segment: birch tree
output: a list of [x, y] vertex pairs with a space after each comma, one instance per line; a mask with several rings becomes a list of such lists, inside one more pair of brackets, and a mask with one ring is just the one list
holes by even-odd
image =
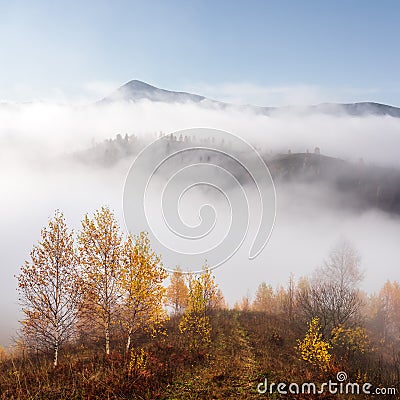
[[200, 275], [195, 275], [189, 276], [189, 287], [188, 304], [184, 314], [179, 324], [179, 331], [187, 339], [189, 347], [194, 350], [198, 350], [202, 348], [207, 348], [211, 342], [211, 325], [209, 316], [211, 312], [215, 308], [218, 289], [215, 279], [210, 270], [206, 267]]
[[143, 232], [138, 235], [133, 237], [129, 235], [123, 249], [121, 276], [121, 303], [119, 317], [123, 327], [126, 337], [126, 353], [130, 351], [133, 336], [138, 330], [151, 331], [155, 331], [160, 324], [168, 318], [164, 307], [166, 302], [166, 289], [163, 285], [163, 281], [167, 278], [168, 274], [162, 266], [160, 257], [151, 249], [150, 242], [147, 233]]
[[91, 220], [86, 214], [82, 222], [82, 228], [78, 237], [80, 261], [82, 266], [85, 289], [85, 311], [91, 315], [92, 322], [98, 323], [104, 332], [105, 348], [105, 354], [110, 355], [110, 345], [111, 329], [116, 320], [117, 305], [120, 291], [121, 267], [122, 237], [119, 226], [112, 211], [108, 207], [103, 207], [95, 213]]
[[20, 299], [25, 317], [22, 323], [22, 335], [26, 343], [39, 349], [48, 351], [52, 348], [54, 356], [53, 363], [57, 367], [60, 346], [72, 336], [82, 293], [82, 287], [78, 272], [78, 263], [74, 248], [73, 233], [68, 231], [63, 214], [56, 211], [54, 217], [41, 232], [41, 239], [38, 244], [34, 246], [30, 254], [30, 260], [25, 262], [18, 277], [18, 287]]
[[340, 241], [333, 249], [328, 258], [324, 263], [322, 267], [317, 269], [313, 277], [303, 289], [298, 291], [297, 296], [297, 301], [301, 312], [306, 318], [311, 319], [318, 316], [324, 335], [329, 335], [332, 329], [340, 325], [357, 325], [362, 302], [358, 285], [362, 279], [363, 275], [360, 269], [360, 258], [354, 247], [348, 241]]

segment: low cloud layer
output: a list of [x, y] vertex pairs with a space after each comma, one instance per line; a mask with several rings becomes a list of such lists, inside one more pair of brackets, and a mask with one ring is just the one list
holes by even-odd
[[0, 105], [0, 118], [2, 122], [0, 130], [0, 141], [3, 153], [28, 148], [33, 157], [38, 153], [47, 153], [52, 156], [85, 148], [96, 142], [125, 133], [143, 135], [153, 138], [160, 132], [168, 133], [193, 127], [210, 127], [224, 130], [240, 136], [256, 145], [277, 152], [285, 152], [289, 149], [295, 152], [303, 152], [307, 149], [313, 150], [315, 146], [319, 146], [324, 154], [356, 161], [361, 157], [367, 162], [381, 165], [400, 166], [397, 150], [400, 144], [400, 118], [373, 116], [338, 116], [323, 114], [299, 113], [292, 110], [278, 110], [270, 116], [258, 115], [248, 110], [229, 108], [222, 110], [209, 104], [204, 107], [193, 104], [165, 104], [143, 100], [134, 104], [128, 103], [110, 104], [106, 106], [71, 106], [43, 103], [29, 103], [22, 105]]
[[276, 107], [292, 105], [293, 106], [307, 106], [313, 104], [318, 104], [327, 102], [340, 103], [350, 103], [356, 101], [376, 100], [379, 90], [373, 88], [367, 89], [363, 89], [351, 87], [334, 88], [322, 87], [315, 85], [298, 84], [294, 85], [268, 86], [257, 85], [252, 83], [226, 83], [217, 85], [201, 84], [187, 86], [186, 91], [194, 93], [201, 93], [207, 97], [238, 105], [247, 104], [253, 104], [261, 106], [269, 106]]
[[[222, 129], [240, 136], [265, 152], [305, 152], [319, 146], [323, 154], [356, 162], [362, 157], [368, 164], [400, 168], [398, 153], [400, 146], [400, 119], [389, 117], [360, 117], [321, 115], [294, 115], [283, 111], [271, 116], [264, 116], [236, 109], [221, 109], [190, 104], [168, 104], [143, 101], [134, 104], [127, 103], [77, 107], [44, 103], [29, 103], [21, 105], [0, 105], [0, 173], [2, 185], [0, 237], [4, 245], [0, 268], [2, 315], [0, 342], [7, 343], [17, 327], [18, 313], [15, 275], [38, 239], [41, 228], [57, 208], [63, 210], [71, 227], [79, 230], [79, 222], [86, 211], [90, 213], [103, 205], [112, 206], [123, 226], [122, 205], [122, 191], [130, 160], [125, 160], [110, 168], [83, 164], [69, 156], [117, 134], [134, 134], [151, 141], [161, 132], [167, 133], [198, 126]], [[377, 290], [387, 278], [396, 279], [398, 271], [400, 222], [397, 218], [375, 210], [361, 212], [342, 210], [329, 202], [336, 194], [307, 186], [282, 185], [277, 192], [277, 218], [275, 228], [269, 243], [262, 254], [251, 263], [246, 259], [250, 243], [246, 243], [232, 259], [216, 271], [216, 276], [230, 304], [249, 291], [253, 293], [260, 282], [265, 280], [274, 285], [285, 284], [291, 271], [298, 277], [309, 273], [318, 266], [338, 239], [345, 237], [354, 242], [362, 257], [362, 265], [366, 272], [364, 288], [370, 291]]]

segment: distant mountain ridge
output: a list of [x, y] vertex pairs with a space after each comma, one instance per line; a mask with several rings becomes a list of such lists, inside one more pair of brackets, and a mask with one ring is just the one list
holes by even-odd
[[119, 88], [113, 93], [99, 101], [98, 104], [107, 104], [115, 102], [134, 102], [146, 99], [153, 102], [176, 103], [180, 104], [185, 103], [194, 103], [208, 107], [216, 107], [222, 109], [229, 108], [233, 108], [252, 111], [258, 114], [270, 115], [278, 112], [292, 112], [301, 114], [314, 113], [319, 113], [333, 115], [340, 115], [363, 116], [373, 115], [378, 116], [388, 116], [400, 118], [400, 108], [384, 104], [374, 102], [340, 103], [324, 103], [316, 105], [304, 106], [265, 107], [250, 105], [236, 105], [211, 99], [201, 95], [184, 92], [161, 89], [139, 80], [131, 80]]

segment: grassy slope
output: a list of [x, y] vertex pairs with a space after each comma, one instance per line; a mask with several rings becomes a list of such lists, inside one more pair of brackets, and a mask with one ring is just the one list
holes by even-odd
[[[176, 328], [176, 321], [171, 323], [168, 336], [152, 343], [148, 348], [150, 355], [145, 373], [131, 374], [127, 373], [127, 365], [122, 356], [116, 353], [107, 360], [100, 356], [86, 355], [80, 352], [68, 357], [64, 355], [59, 368], [53, 369], [50, 363], [17, 360], [0, 364], [0, 399], [45, 399], [49, 400], [78, 399], [134, 399], [163, 400], [260, 399], [265, 398], [276, 399], [283, 398], [287, 399], [318, 398], [307, 395], [303, 396], [285, 395], [280, 396], [276, 393], [268, 396], [257, 393], [256, 388], [258, 383], [268, 377], [269, 382], [288, 382], [325, 381], [333, 375], [319, 373], [298, 359], [294, 346], [301, 333], [289, 325], [285, 319], [252, 312], [221, 311], [212, 318], [212, 347], [209, 355], [191, 359], [192, 354], [181, 344]], [[326, 395], [319, 399], [350, 399], [350, 396]], [[355, 373], [346, 368], [350, 378], [354, 383]], [[362, 399], [360, 395], [353, 398]], [[397, 396], [389, 396], [392, 400]]]

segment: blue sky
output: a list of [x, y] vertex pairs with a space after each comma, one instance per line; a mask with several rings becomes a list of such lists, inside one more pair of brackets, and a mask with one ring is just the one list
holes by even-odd
[[307, 1], [296, 1], [95, 1], [80, 2], [26, 1], [0, 1], [0, 100], [23, 101], [35, 99], [52, 99], [72, 101], [83, 101], [95, 99], [131, 79], [139, 79], [163, 88], [194, 91], [221, 99], [242, 102], [294, 103], [303, 101], [378, 101], [400, 106], [400, 54], [398, 40], [400, 36], [400, 1]]

